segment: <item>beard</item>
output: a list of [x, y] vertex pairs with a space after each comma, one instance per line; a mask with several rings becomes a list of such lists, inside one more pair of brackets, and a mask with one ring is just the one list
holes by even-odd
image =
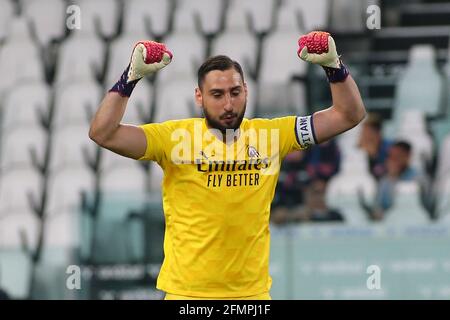
[[[243, 120], [246, 109], [246, 103], [245, 101], [244, 107], [241, 113], [239, 114], [235, 112], [229, 112], [225, 113], [220, 116], [219, 115], [219, 119], [215, 119], [209, 114], [207, 110], [204, 106], [202, 107], [203, 113], [207, 122], [207, 123], [209, 127], [219, 130], [224, 136], [226, 134], [227, 130], [235, 130], [239, 128]], [[226, 124], [221, 123], [220, 121], [230, 116], [234, 117], [233, 118], [233, 122], [228, 125]]]

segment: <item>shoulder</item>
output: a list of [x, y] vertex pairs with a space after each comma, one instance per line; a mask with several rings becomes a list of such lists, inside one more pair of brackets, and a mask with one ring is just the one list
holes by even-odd
[[274, 128], [285, 129], [287, 125], [288, 126], [291, 125], [293, 129], [294, 127], [297, 116], [287, 116], [285, 117], [281, 117], [269, 119], [270, 118], [261, 118], [245, 119], [249, 128]]
[[178, 129], [184, 129], [189, 130], [193, 128], [194, 127], [196, 123], [200, 125], [202, 124], [202, 119], [200, 118], [188, 118], [186, 119], [170, 120], [162, 122], [156, 123], [150, 123], [140, 126], [145, 128], [152, 127], [156, 128], [160, 130], [165, 130], [172, 131]]

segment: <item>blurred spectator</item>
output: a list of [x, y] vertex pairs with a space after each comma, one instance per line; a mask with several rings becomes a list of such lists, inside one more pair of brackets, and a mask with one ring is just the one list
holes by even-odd
[[279, 182], [277, 186], [276, 194], [273, 204], [274, 207], [279, 206], [291, 207], [303, 203], [303, 190], [312, 180], [319, 179], [327, 181], [339, 171], [340, 163], [340, 153], [339, 148], [335, 140], [331, 140], [318, 145], [313, 146], [309, 149], [295, 152], [288, 154], [282, 164]]
[[306, 187], [304, 196], [305, 198], [304, 205], [300, 205], [292, 208], [282, 207], [276, 208], [272, 211], [271, 218], [272, 223], [281, 224], [291, 222], [314, 222], [337, 221], [344, 221], [343, 216], [336, 210], [328, 208], [325, 201], [325, 195], [327, 183], [324, 179], [315, 179]]
[[386, 170], [385, 166], [385, 162], [391, 142], [382, 137], [382, 124], [381, 117], [373, 113], [368, 115], [363, 124], [359, 141], [359, 147], [367, 153], [369, 162], [369, 168], [372, 175], [378, 180], [384, 175]]
[[395, 184], [400, 181], [411, 181], [417, 178], [417, 173], [415, 169], [411, 167], [411, 159], [412, 147], [408, 142], [402, 141], [398, 141], [389, 148], [388, 156], [385, 163], [386, 171], [385, 175], [379, 180], [377, 193], [372, 214], [372, 218], [375, 220], [381, 220], [384, 216], [384, 212], [392, 206], [393, 202]]

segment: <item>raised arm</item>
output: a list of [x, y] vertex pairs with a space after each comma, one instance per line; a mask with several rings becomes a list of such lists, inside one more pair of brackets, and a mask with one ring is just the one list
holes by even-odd
[[150, 41], [137, 42], [133, 50], [130, 63], [119, 80], [103, 99], [91, 123], [89, 133], [89, 137], [99, 145], [123, 156], [138, 159], [142, 157], [145, 153], [147, 145], [146, 137], [142, 129], [136, 126], [121, 123], [127, 104], [129, 98], [137, 82], [143, 77], [157, 71], [170, 63], [172, 58], [172, 53], [162, 44]]
[[312, 32], [305, 36], [302, 36], [299, 40], [299, 46], [298, 55], [303, 60], [323, 66], [327, 75], [330, 85], [332, 95], [333, 105], [327, 109], [316, 112], [313, 116], [313, 121], [315, 136], [318, 143], [324, 142], [335, 136], [352, 128], [364, 119], [366, 112], [360, 93], [356, 84], [347, 69], [338, 56], [333, 38], [327, 32]]

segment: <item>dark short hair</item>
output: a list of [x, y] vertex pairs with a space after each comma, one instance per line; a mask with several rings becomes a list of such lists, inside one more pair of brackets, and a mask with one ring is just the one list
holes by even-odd
[[204, 79], [207, 73], [214, 70], [218, 70], [223, 71], [228, 70], [234, 68], [240, 75], [244, 82], [244, 76], [243, 71], [241, 65], [237, 61], [233, 60], [227, 56], [223, 55], [218, 55], [210, 57], [202, 64], [198, 70], [198, 87], [201, 89]]
[[404, 151], [410, 154], [412, 147], [410, 143], [406, 141], [401, 140], [396, 142], [391, 146], [400, 148]]

